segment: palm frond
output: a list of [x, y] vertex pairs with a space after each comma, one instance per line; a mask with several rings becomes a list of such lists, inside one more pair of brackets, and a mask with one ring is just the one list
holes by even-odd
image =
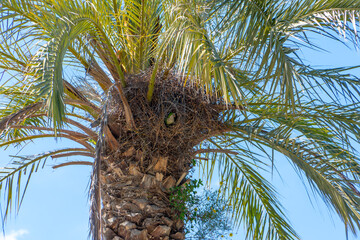
[[[296, 168], [300, 170], [301, 175], [305, 175], [314, 191], [318, 193], [329, 207], [334, 209], [348, 228], [355, 233], [359, 227], [360, 221], [359, 207], [360, 193], [357, 189], [355, 183], [359, 181], [360, 167], [357, 156], [344, 149], [339, 153], [339, 146], [335, 149], [326, 149], [326, 143], [322, 146], [315, 145], [311, 140], [304, 140], [301, 138], [294, 138], [284, 135], [284, 131], [280, 130], [283, 126], [279, 126], [279, 131], [268, 131], [264, 130], [258, 131], [255, 129], [236, 127], [236, 134], [228, 134], [229, 137], [237, 138], [242, 133], [243, 138], [250, 142], [254, 145], [255, 143], [269, 147], [283, 154], [289, 158]], [[321, 149], [323, 146], [325, 149]]]
[[[39, 90], [39, 97], [47, 97], [47, 104], [49, 108], [49, 112], [52, 116], [55, 129], [62, 124], [65, 117], [63, 77], [63, 62], [69, 47], [74, 40], [80, 35], [84, 36], [85, 32], [93, 32], [96, 28], [101, 34], [102, 39], [109, 43], [105, 33], [101, 27], [91, 14], [90, 8], [80, 4], [82, 8], [77, 9], [77, 14], [69, 14], [72, 10], [72, 4], [67, 4], [60, 5], [54, 2], [43, 2], [36, 7], [27, 5], [26, 2], [16, 0], [2, 3], [3, 11], [8, 11], [13, 13], [15, 19], [19, 18], [23, 21], [27, 21], [31, 27], [26, 27], [37, 33], [43, 33], [40, 40], [41, 44], [37, 44], [37, 49], [32, 55], [30, 60], [26, 64], [28, 77], [34, 78], [33, 82], [37, 82], [37, 87]], [[52, 14], [47, 11], [48, 6], [55, 11], [64, 18], [57, 18], [56, 15]], [[18, 28], [17, 31], [24, 31], [24, 28]], [[28, 8], [35, 8], [29, 9], [31, 13], [24, 11]], [[35, 38], [32, 34], [26, 38]], [[30, 44], [27, 48], [33, 48]], [[116, 58], [114, 52], [112, 57]], [[7, 18], [6, 14], [3, 20]], [[5, 29], [6, 32], [11, 29]]]
[[[5, 167], [0, 170], [0, 196], [4, 196], [5, 200], [4, 212], [3, 221], [5, 221], [10, 212], [12, 208], [12, 204], [16, 204], [16, 209], [19, 209], [24, 197], [29, 183], [32, 175], [34, 173], [45, 166], [47, 158], [54, 155], [67, 152], [82, 151], [87, 151], [86, 149], [76, 148], [65, 148], [67, 149], [56, 150], [37, 155], [29, 156], [12, 156], [14, 160], [11, 162], [10, 166]], [[23, 183], [25, 180], [25, 186]]]
[[[184, 1], [178, 1], [165, 6], [164, 14], [164, 18], [170, 22], [166, 32], [160, 36], [161, 43], [159, 52], [168, 54], [163, 61], [167, 63], [164, 69], [175, 68], [180, 74], [184, 76], [185, 82], [189, 81], [192, 84], [203, 88], [210, 95], [216, 95], [224, 99], [227, 104], [234, 100], [236, 105], [242, 105], [242, 92], [232, 73], [231, 68], [231, 63], [227, 61], [215, 45], [213, 36], [208, 34], [206, 26], [206, 6], [201, 2], [192, 3]], [[173, 39], [173, 43], [169, 44], [169, 39]]]
[[200, 163], [201, 172], [206, 178], [211, 178], [212, 172], [208, 169], [219, 168], [220, 187], [219, 194], [222, 198], [227, 199], [229, 205], [233, 210], [233, 220], [238, 227], [243, 226], [246, 234], [246, 239], [299, 239], [294, 230], [290, 226], [282, 211], [281, 206], [276, 197], [276, 193], [272, 186], [261, 175], [259, 170], [263, 169], [262, 163], [256, 159], [256, 154], [244, 148], [240, 147], [240, 143], [231, 142], [228, 138], [219, 138], [209, 141], [220, 150], [230, 149], [237, 151], [237, 155], [228, 154], [228, 153], [219, 154], [214, 151], [214, 153], [205, 155], [209, 160]]
[[120, 25], [125, 27], [121, 31], [126, 37], [124, 38], [126, 41], [124, 48], [119, 53], [122, 58], [127, 58], [123, 53], [127, 53], [130, 61], [128, 63], [126, 59], [121, 59], [127, 72], [136, 72], [140, 70], [144, 70], [153, 64], [154, 60], [154, 51], [157, 46], [157, 39], [161, 30], [160, 15], [162, 10], [160, 1], [134, 1], [124, 0], [122, 9], [119, 13]]
[[[245, 70], [253, 74], [254, 81], [262, 80], [262, 90], [276, 98], [280, 96], [287, 105], [294, 106], [296, 101], [301, 101], [297, 95], [302, 87], [306, 92], [310, 88], [303, 86], [304, 82], [300, 74], [304, 72], [298, 66], [303, 67], [302, 60], [297, 53], [305, 46], [316, 48], [316, 44], [309, 41], [308, 33], [317, 32], [328, 37], [344, 42], [342, 37], [336, 37], [336, 34], [347, 35], [351, 42], [357, 43], [357, 29], [359, 25], [358, 14], [360, 10], [360, 4], [354, 0], [342, 1], [337, 0], [331, 1], [258, 1], [214, 1], [215, 9], [213, 14], [217, 20], [217, 24], [213, 25], [213, 29], [219, 31], [216, 37], [219, 46], [222, 46], [222, 52], [231, 59], [235, 66], [244, 71]], [[335, 79], [328, 76], [325, 80], [330, 87]], [[340, 90], [348, 93], [350, 89], [339, 83]], [[322, 86], [316, 81], [311, 82], [312, 86]], [[335, 88], [325, 89], [326, 94]], [[308, 82], [314, 78], [307, 78]]]
[[343, 100], [355, 103], [359, 102], [358, 96], [360, 92], [360, 79], [356, 76], [348, 72], [356, 69], [360, 66], [344, 67], [321, 69], [317, 69], [307, 66], [300, 66], [298, 73], [302, 77], [303, 81], [303, 86], [307, 88], [307, 93], [310, 98], [317, 99], [321, 100], [324, 97], [320, 97], [320, 93], [326, 94], [331, 100], [340, 104]]

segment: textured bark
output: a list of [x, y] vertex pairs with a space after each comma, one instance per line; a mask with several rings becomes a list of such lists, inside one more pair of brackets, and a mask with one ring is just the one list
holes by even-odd
[[[176, 180], [171, 176], [163, 177], [166, 170], [166, 158], [158, 158], [160, 159], [154, 167], [158, 171], [151, 174], [143, 174], [137, 166], [133, 165], [123, 168], [118, 165], [115, 167], [108, 163], [108, 167], [103, 168], [101, 179], [102, 183], [102, 195], [103, 205], [102, 216], [104, 224], [104, 235], [106, 240], [168, 240], [172, 239], [177, 240], [185, 239], [183, 221], [177, 218], [176, 211], [172, 209], [169, 200], [169, 193], [168, 189], [175, 186]], [[129, 151], [127, 154], [133, 153]]]

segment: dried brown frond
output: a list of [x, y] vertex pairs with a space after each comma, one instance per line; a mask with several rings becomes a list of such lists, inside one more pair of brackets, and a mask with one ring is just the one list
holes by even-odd
[[89, 75], [97, 82], [104, 91], [106, 91], [110, 88], [113, 83], [104, 71], [94, 59], [92, 59], [89, 66], [86, 70]]
[[10, 126], [11, 125], [17, 124], [25, 119], [30, 115], [37, 112], [39, 110], [44, 106], [44, 103], [42, 102], [38, 102], [27, 106], [20, 110], [4, 118], [0, 121], [0, 133]]
[[[62, 167], [76, 165], [82, 165], [93, 166], [93, 162], [85, 161], [71, 161], [73, 162], [68, 162], [59, 164], [52, 167], [54, 169], [56, 169]], [[64, 156], [60, 156], [56, 155], [51, 157], [56, 158], [62, 157]], [[74, 154], [75, 155], [79, 155], [86, 154], [84, 153], [80, 153], [79, 151], [79, 154]], [[87, 156], [89, 155], [85, 155], [83, 156]], [[71, 156], [73, 156], [72, 154]]]

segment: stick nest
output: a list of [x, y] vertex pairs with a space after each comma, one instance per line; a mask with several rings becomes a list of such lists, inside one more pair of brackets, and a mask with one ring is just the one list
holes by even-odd
[[[176, 75], [170, 74], [165, 78], [162, 76], [156, 76], [155, 87], [152, 101], [149, 103], [146, 98], [150, 76], [150, 73], [126, 76], [127, 87], [123, 90], [130, 106], [136, 126], [136, 130], [128, 130], [125, 118], [124, 108], [117, 91], [113, 91], [112, 98], [108, 110], [108, 125], [113, 135], [117, 140], [120, 147], [110, 153], [113, 162], [120, 162], [124, 165], [121, 169], [127, 169], [130, 164], [135, 163], [143, 173], [148, 172], [155, 157], [168, 157], [167, 170], [167, 174], [171, 174], [175, 176], [187, 170], [191, 167], [191, 160], [193, 157], [193, 148], [204, 140], [214, 135], [225, 128], [220, 120], [220, 109], [217, 107], [221, 101], [216, 98], [208, 96], [199, 88], [186, 84]], [[175, 122], [170, 125], [166, 125], [166, 118], [171, 114], [175, 114]]]

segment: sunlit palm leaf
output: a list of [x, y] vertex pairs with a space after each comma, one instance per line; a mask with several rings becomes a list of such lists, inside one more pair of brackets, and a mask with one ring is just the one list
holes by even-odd
[[[219, 195], [226, 199], [234, 211], [233, 218], [236, 224], [245, 228], [246, 235], [246, 239], [296, 239], [298, 238], [295, 232], [290, 226], [285, 218], [280, 205], [276, 197], [275, 191], [269, 183], [260, 175], [261, 163], [257, 164], [252, 161], [254, 157], [251, 152], [245, 149], [236, 148], [238, 154], [234, 156], [230, 154], [211, 154], [206, 157], [212, 159], [202, 163], [202, 172], [206, 177], [210, 177], [211, 172], [206, 168], [219, 168], [219, 177], [221, 178]], [[215, 140], [214, 144], [221, 148], [221, 140]], [[231, 145], [231, 143], [224, 141], [224, 145]]]
[[[253, 143], [257, 143], [262, 144], [278, 151], [288, 157], [292, 162], [308, 180], [314, 191], [320, 194], [326, 203], [330, 206], [334, 208], [349, 229], [355, 232], [358, 229], [360, 221], [359, 208], [360, 194], [356, 189], [355, 185], [359, 178], [360, 167], [357, 158], [349, 152], [343, 149], [343, 154], [337, 154], [336, 157], [331, 154], [324, 155], [319, 150], [322, 146], [314, 146], [310, 141], [302, 140], [298, 138], [291, 139], [283, 136], [282, 132], [266, 131], [265, 130], [258, 132], [243, 128], [238, 128], [238, 133], [228, 135], [235, 138], [240, 134], [244, 134], [244, 138]], [[327, 152], [326, 150], [337, 150], [335, 149], [321, 149]], [[348, 193], [354, 191], [356, 192], [348, 196]]]
[[[16, 204], [17, 209], [19, 209], [22, 202], [30, 180], [33, 173], [38, 171], [38, 169], [44, 167], [47, 159], [50, 156], [62, 153], [66, 153], [76, 151], [87, 151], [86, 149], [78, 148], [65, 148], [67, 149], [56, 150], [38, 155], [30, 156], [13, 156], [14, 160], [10, 166], [5, 167], [0, 170], [0, 196], [4, 196], [6, 201], [6, 206], [4, 216], [7, 217], [13, 203]], [[25, 181], [25, 185], [21, 185], [23, 181]]]

